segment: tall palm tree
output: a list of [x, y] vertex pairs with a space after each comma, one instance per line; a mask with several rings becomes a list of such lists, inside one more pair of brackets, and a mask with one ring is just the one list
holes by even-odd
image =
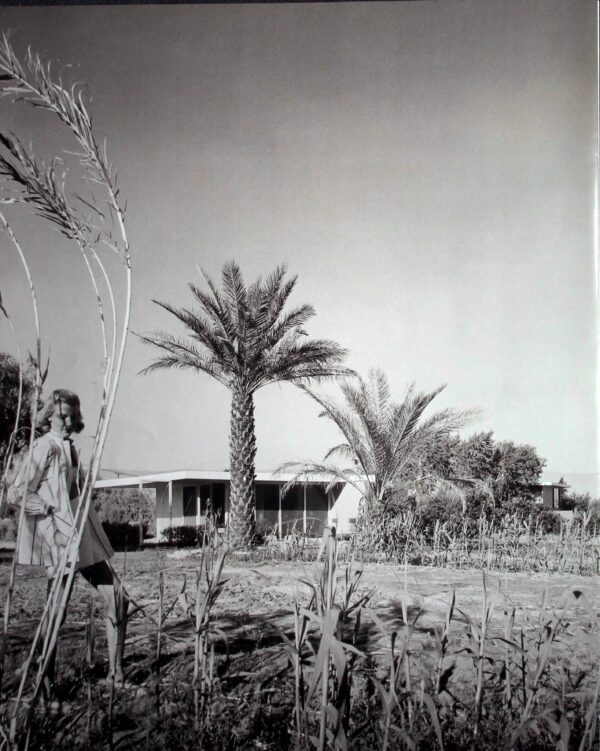
[[[321, 416], [333, 421], [343, 436], [343, 442], [328, 451], [323, 462], [289, 463], [280, 468], [296, 473], [290, 485], [303, 479], [320, 478], [331, 487], [338, 483], [347, 483], [357, 489], [364, 498], [366, 514], [384, 515], [401, 482], [406, 479], [415, 487], [434, 480], [427, 471], [422, 472], [421, 461], [426, 449], [442, 437], [460, 429], [474, 413], [470, 411], [441, 410], [429, 416], [424, 416], [425, 411], [442, 390], [443, 385], [428, 393], [419, 393], [410, 385], [401, 403], [393, 400], [388, 379], [380, 369], [372, 369], [366, 380], [359, 376], [355, 381], [345, 381], [340, 384], [343, 400], [341, 404], [316, 393], [307, 387], [302, 387], [323, 409]], [[347, 466], [327, 461], [335, 457], [346, 462]]]
[[153, 301], [178, 319], [187, 328], [187, 338], [178, 338], [164, 331], [141, 337], [142, 341], [161, 350], [162, 354], [143, 371], [147, 373], [159, 368], [193, 369], [208, 374], [231, 390], [230, 456], [231, 487], [230, 498], [230, 540], [239, 547], [252, 545], [254, 533], [254, 489], [256, 445], [254, 411], [254, 394], [258, 389], [270, 384], [283, 381], [300, 382], [332, 376], [349, 375], [352, 371], [340, 365], [347, 352], [333, 341], [307, 338], [303, 326], [315, 313], [313, 307], [306, 304], [288, 311], [284, 309], [297, 280], [296, 276], [286, 279], [286, 266], [279, 266], [263, 281], [261, 277], [248, 288], [244, 282], [240, 269], [234, 261], [227, 261], [222, 270], [222, 290], [202, 271], [209, 291], [203, 291], [193, 284], [189, 285], [197, 306], [194, 310], [182, 309], [164, 302]]

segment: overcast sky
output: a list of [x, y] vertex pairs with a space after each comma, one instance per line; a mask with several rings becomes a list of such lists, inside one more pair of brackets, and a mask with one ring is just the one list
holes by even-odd
[[[299, 277], [292, 303], [312, 303], [318, 312], [307, 329], [312, 336], [333, 338], [350, 350], [348, 364], [365, 374], [372, 365], [384, 368], [399, 399], [410, 381], [425, 389], [448, 383], [438, 406], [479, 407], [482, 415], [465, 433], [493, 429], [497, 438], [535, 445], [550, 470], [565, 473], [598, 473], [596, 381], [597, 317], [594, 223], [597, 83], [596, 6], [592, 1], [496, 2], [443, 2], [253, 5], [0, 8], [1, 28], [11, 29], [17, 50], [30, 45], [87, 85], [97, 136], [106, 138], [126, 201], [134, 271], [133, 330], [140, 332], [179, 328], [151, 299], [190, 304], [187, 281], [199, 282], [197, 264], [217, 278], [225, 259], [236, 259], [249, 282], [283, 262]], [[103, 465], [128, 469], [227, 468], [229, 392], [206, 376], [176, 372], [138, 376], [153, 354], [131, 337]], [[49, 388], [63, 385], [80, 392], [88, 425], [81, 445], [88, 443], [99, 405], [101, 352], [93, 295], [76, 251], [40, 221], [16, 211], [9, 215], [25, 246], [40, 297], [45, 347], [50, 349]], [[257, 393], [258, 469], [270, 469], [285, 461], [320, 458], [338, 437], [318, 416], [318, 407], [288, 384]], [[12, 247], [2, 239], [0, 291], [26, 347], [34, 346], [25, 279]], [[37, 154], [46, 156], [59, 144], [72, 148], [44, 113], [1, 102], [1, 126], [31, 141]], [[0, 349], [14, 351], [7, 327], [0, 329]]]

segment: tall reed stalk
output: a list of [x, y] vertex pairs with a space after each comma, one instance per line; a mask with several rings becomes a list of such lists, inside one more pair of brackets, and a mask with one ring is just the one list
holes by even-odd
[[[48, 625], [43, 641], [40, 660], [28, 715], [28, 722], [51, 660], [66, 609], [75, 569], [65, 566], [73, 548], [78, 549], [89, 511], [92, 494], [115, 400], [129, 326], [131, 302], [131, 269], [129, 244], [125, 227], [125, 211], [120, 202], [115, 173], [108, 161], [106, 145], [99, 146], [92, 131], [91, 120], [80, 89], [76, 85], [66, 88], [61, 79], [53, 76], [48, 65], [30, 51], [22, 65], [5, 34], [0, 48], [0, 72], [3, 82], [2, 95], [40, 108], [55, 115], [68, 129], [81, 150], [76, 156], [87, 183], [98, 186], [103, 196], [99, 199], [92, 193], [89, 198], [66, 192], [64, 162], [56, 157], [47, 165], [40, 166], [15, 136], [1, 135], [0, 140], [4, 151], [0, 157], [0, 173], [15, 190], [15, 199], [26, 203], [37, 213], [57, 226], [65, 237], [77, 243], [92, 281], [100, 315], [105, 364], [102, 401], [89, 464], [81, 491], [71, 538], [59, 565], [44, 614]], [[120, 334], [117, 334], [116, 310], [112, 283], [98, 254], [99, 247], [108, 248], [119, 256], [124, 266], [126, 291]], [[101, 294], [86, 253], [90, 254], [99, 267], [108, 291], [113, 317], [113, 341], [108, 347]], [[26, 683], [27, 673], [42, 632], [38, 629], [28, 658], [25, 664], [14, 711], [16, 722]], [[66, 586], [57, 586], [66, 574]], [[35, 404], [39, 395], [39, 382]], [[41, 360], [38, 350], [38, 367]]]
[[7, 478], [12, 466], [14, 452], [16, 445], [20, 424], [21, 411], [23, 407], [24, 375], [23, 355], [21, 345], [13, 323], [0, 297], [0, 310], [7, 322], [13, 336], [17, 353], [18, 373], [18, 379], [17, 402], [13, 427], [9, 438], [4, 457], [4, 462], [2, 474], [0, 478], [0, 508], [4, 504], [7, 485]]
[[[333, 748], [346, 748], [351, 707], [352, 679], [356, 657], [365, 657], [356, 645], [360, 623], [360, 612], [368, 599], [368, 595], [359, 595], [357, 591], [361, 575], [360, 571], [351, 572], [351, 565], [346, 568], [344, 598], [337, 600], [337, 540], [335, 527], [325, 529], [317, 559], [325, 556], [316, 581], [300, 580], [312, 593], [307, 607], [302, 607], [296, 594], [294, 601], [294, 643], [281, 630], [280, 632], [292, 660], [295, 683], [295, 747], [300, 750], [308, 739], [308, 710], [312, 699], [318, 697], [318, 715], [319, 735], [314, 742], [321, 751], [325, 749], [329, 739]], [[318, 646], [316, 653], [309, 640], [311, 628], [318, 633]], [[308, 649], [313, 653], [312, 671], [308, 671], [307, 653]]]
[[[45, 376], [41, 370], [41, 338], [39, 309], [35, 286], [25, 254], [13, 231], [3, 213], [0, 211], [0, 222], [4, 231], [11, 241], [18, 255], [26, 276], [34, 315], [36, 355], [33, 361], [35, 366], [35, 379], [30, 412], [31, 416], [29, 445], [26, 458], [25, 477], [29, 476], [34, 441], [38, 407], [42, 386]], [[10, 613], [15, 581], [19, 545], [25, 520], [25, 503], [21, 503], [18, 520], [16, 549], [12, 560], [4, 608], [2, 644], [0, 648], [0, 688], [1, 688], [4, 671], [6, 649], [10, 619]], [[22, 358], [19, 356], [20, 376], [19, 397], [22, 395]], [[15, 429], [17, 429], [20, 409], [20, 399], [19, 399]], [[7, 461], [5, 473], [8, 469], [11, 461]]]
[[210, 717], [211, 703], [215, 677], [215, 641], [220, 638], [226, 643], [226, 637], [223, 631], [216, 626], [213, 610], [217, 600], [227, 582], [223, 577], [224, 562], [229, 550], [228, 546], [222, 542], [216, 533], [216, 524], [208, 512], [201, 552], [200, 564], [196, 573], [194, 599], [191, 603], [184, 590], [179, 595], [180, 605], [189, 618], [194, 631], [193, 642], [194, 659], [192, 684], [194, 699], [194, 722], [198, 737], [198, 743], [202, 746], [206, 726]]
[[88, 743], [91, 743], [92, 718], [93, 714], [93, 704], [92, 699], [93, 695], [92, 682], [94, 663], [94, 654], [96, 633], [95, 632], [94, 607], [92, 594], [90, 594], [87, 623], [86, 624], [86, 666], [87, 700], [87, 725], [86, 729], [87, 733]]
[[162, 569], [158, 574], [158, 611], [157, 620], [156, 643], [155, 666], [155, 673], [156, 677], [155, 684], [155, 707], [157, 720], [160, 716], [161, 679], [162, 640], [163, 638], [163, 620], [165, 615], [164, 610], [164, 575]]

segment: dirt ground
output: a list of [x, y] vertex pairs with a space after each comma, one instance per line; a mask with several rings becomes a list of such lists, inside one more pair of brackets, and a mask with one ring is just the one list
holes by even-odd
[[[427, 641], [436, 626], [442, 626], [453, 591], [456, 596], [455, 618], [458, 633], [469, 618], [480, 621], [484, 590], [482, 572], [473, 570], [459, 570], [387, 564], [354, 565], [363, 571], [358, 595], [369, 594], [368, 606], [392, 629], [402, 626], [402, 599], [406, 600], [410, 620], [419, 612], [415, 638]], [[278, 563], [251, 563], [242, 559], [225, 566], [223, 576], [227, 582], [216, 604], [215, 612], [224, 631], [240, 649], [246, 640], [266, 644], [278, 639], [279, 630], [291, 627], [294, 591], [301, 600], [307, 601], [309, 589], [301, 580], [316, 580], [318, 564]], [[584, 601], [569, 593], [581, 591], [596, 613], [600, 613], [600, 591], [598, 577], [490, 572], [486, 575], [487, 597], [495, 600], [492, 632], [501, 633], [505, 611], [515, 608], [515, 624], [527, 626], [538, 622], [540, 615], [547, 620], [567, 602], [567, 616], [573, 624], [580, 624], [585, 632], [591, 618]], [[126, 588], [137, 605], [141, 607], [132, 617], [129, 629], [129, 655], [148, 636], [156, 631], [152, 621], [158, 613], [158, 572], [162, 570], [164, 579], [164, 608], [176, 599], [186, 579], [187, 591], [192, 595], [199, 558], [188, 551], [167, 552], [160, 550], [116, 555], [113, 561], [116, 571], [125, 573]], [[45, 577], [41, 569], [21, 568], [18, 572], [16, 589], [13, 600], [9, 653], [15, 656], [27, 645], [42, 609], [46, 585]], [[62, 640], [70, 649], [83, 648], [86, 615], [92, 597], [96, 617], [102, 617], [102, 606], [97, 594], [81, 577], [77, 577]], [[191, 636], [192, 628], [180, 606], [176, 604], [166, 623], [166, 630], [173, 638], [168, 648], [177, 651], [177, 640]], [[0, 593], [3, 597], [8, 578], [8, 563], [0, 565]], [[338, 567], [338, 596], [344, 595], [344, 565]], [[596, 636], [590, 639], [589, 650], [598, 651]]]
[[[415, 671], [430, 677], [438, 664], [437, 632], [442, 627], [454, 592], [456, 604], [452, 621], [449, 653], [456, 666], [452, 679], [457, 689], [473, 686], [473, 660], [467, 651], [473, 623], [481, 623], [485, 591], [493, 607], [490, 631], [490, 655], [495, 650], [501, 657], [504, 644], [493, 639], [504, 636], [506, 614], [514, 611], [514, 636], [522, 629], [532, 654], [544, 628], [565, 607], [562, 632], [553, 645], [552, 659], [563, 679], [576, 681], [600, 663], [600, 637], [597, 617], [600, 612], [598, 577], [491, 572], [484, 575], [479, 571], [379, 564], [364, 564], [357, 596], [368, 595], [367, 608], [362, 615], [362, 649], [372, 657], [376, 672], [389, 660], [389, 639], [380, 629], [404, 631], [403, 601], [414, 628], [409, 648]], [[226, 583], [213, 610], [223, 639], [218, 648], [218, 659], [228, 664], [220, 676], [221, 708], [229, 706], [230, 715], [244, 719], [242, 707], [247, 707], [248, 719], [234, 748], [284, 748], [286, 741], [274, 737], [271, 745], [249, 743], [264, 726], [264, 715], [256, 714], [251, 696], [256, 697], [256, 687], [268, 694], [268, 711], [283, 716], [282, 726], [289, 726], [290, 670], [281, 632], [292, 635], [294, 595], [307, 604], [310, 590], [303, 581], [316, 581], [320, 564], [250, 562], [242, 556], [231, 556], [223, 572]], [[124, 573], [126, 587], [137, 609], [129, 621], [125, 666], [130, 695], [120, 694], [120, 721], [124, 723], [122, 748], [139, 748], [125, 735], [137, 727], [147, 748], [147, 726], [156, 654], [156, 625], [159, 597], [159, 571], [164, 575], [163, 611], [169, 610], [184, 586], [193, 599], [199, 556], [188, 551], [154, 551], [114, 556], [114, 569]], [[74, 705], [85, 707], [85, 630], [91, 601], [98, 628], [93, 679], [100, 685], [107, 672], [106, 647], [100, 622], [103, 616], [100, 598], [81, 577], [77, 577], [66, 621], [61, 632], [58, 681], [66, 698]], [[3, 693], [8, 698], [16, 692], [17, 674], [42, 611], [47, 582], [42, 570], [21, 568], [18, 573], [13, 602]], [[186, 681], [189, 689], [193, 628], [180, 603], [175, 603], [164, 625], [162, 665], [164, 680], [176, 694]], [[338, 566], [338, 600], [344, 597], [346, 565]], [[0, 594], [4, 597], [10, 566], [0, 565]], [[136, 706], [146, 717], [130, 718]], [[97, 700], [107, 702], [98, 687]], [[172, 740], [168, 740], [158, 748], [168, 748]]]

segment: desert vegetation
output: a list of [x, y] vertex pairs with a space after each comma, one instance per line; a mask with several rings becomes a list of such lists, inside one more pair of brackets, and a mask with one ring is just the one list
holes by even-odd
[[[103, 682], [96, 625], [98, 603], [76, 599], [65, 628], [57, 688], [59, 700], [34, 712], [30, 738], [31, 747], [50, 748], [66, 743], [76, 748], [324, 748], [490, 748], [541, 749], [596, 748], [599, 642], [598, 595], [592, 580], [570, 575], [561, 580], [534, 573], [489, 573], [398, 564], [343, 562], [336, 536], [327, 533], [304, 568], [289, 564], [235, 558], [230, 561], [222, 541], [209, 530], [197, 552], [180, 558], [150, 551], [121, 560], [136, 608], [130, 623], [127, 685], [113, 690]], [[30, 618], [39, 607], [43, 581], [21, 580], [17, 606], [29, 608]], [[20, 635], [12, 634], [9, 665], [17, 665], [28, 638], [22, 621]]]

